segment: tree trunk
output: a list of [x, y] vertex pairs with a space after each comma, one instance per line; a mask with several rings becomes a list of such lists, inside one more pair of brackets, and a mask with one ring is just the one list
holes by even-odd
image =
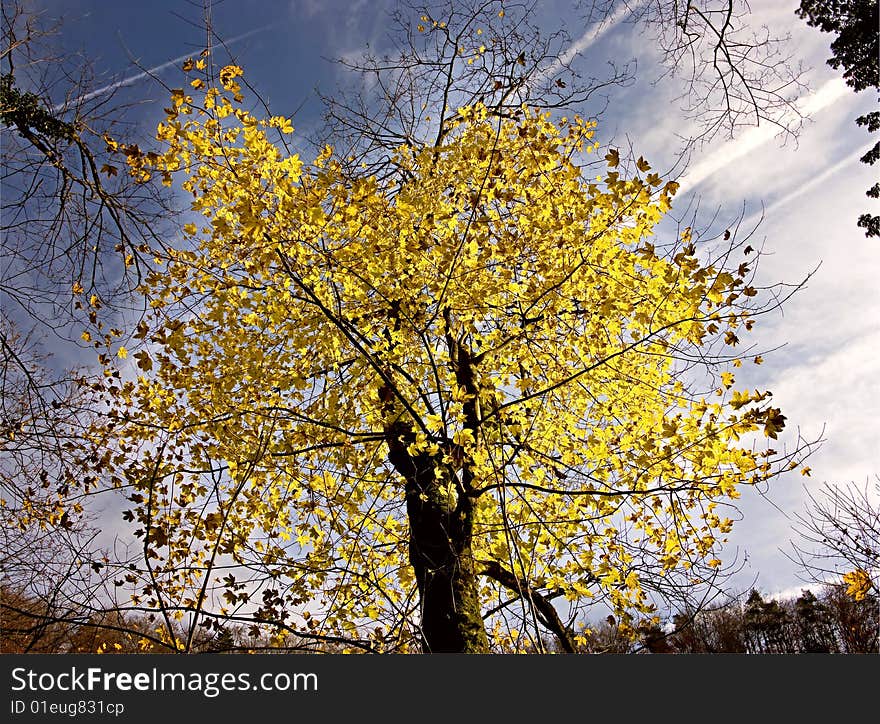
[[415, 571], [420, 597], [423, 651], [433, 653], [476, 653], [488, 651], [488, 642], [483, 623], [479, 601], [476, 572], [471, 547], [472, 526], [470, 502], [465, 495], [458, 499], [440, 479], [427, 490], [416, 484], [407, 485], [407, 507], [410, 524], [410, 561]]
[[472, 506], [469, 498], [461, 493], [453, 472], [442, 461], [441, 457], [424, 454], [413, 456], [407, 450], [413, 431], [398, 423], [386, 426], [385, 434], [389, 449], [389, 460], [405, 481], [406, 504], [410, 527], [409, 556], [414, 570], [420, 596], [422, 648], [425, 653], [488, 653], [488, 643], [479, 602], [477, 573], [472, 553]]

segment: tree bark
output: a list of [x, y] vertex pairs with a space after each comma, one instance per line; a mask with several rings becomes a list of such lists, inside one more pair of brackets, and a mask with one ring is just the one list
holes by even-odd
[[472, 505], [468, 496], [462, 494], [451, 470], [440, 457], [423, 454], [412, 456], [407, 449], [414, 436], [410, 427], [399, 422], [386, 424], [385, 435], [389, 450], [389, 461], [404, 479], [407, 511], [410, 526], [409, 557], [414, 570], [420, 596], [422, 648], [425, 653], [488, 653], [488, 640], [483, 622], [479, 600], [477, 572], [472, 552]]

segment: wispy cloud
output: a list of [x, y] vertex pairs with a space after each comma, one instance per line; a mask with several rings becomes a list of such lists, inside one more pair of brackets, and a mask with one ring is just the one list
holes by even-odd
[[569, 63], [577, 54], [585, 51], [626, 17], [630, 15], [644, 3], [640, 3], [630, 6], [623, 4], [609, 17], [591, 27], [581, 36], [560, 56], [560, 63]]

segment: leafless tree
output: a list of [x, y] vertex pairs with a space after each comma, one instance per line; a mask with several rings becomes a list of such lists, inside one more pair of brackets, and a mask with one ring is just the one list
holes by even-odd
[[[161, 245], [172, 216], [160, 185], [139, 184], [123, 170], [125, 146], [117, 138], [133, 139], [136, 127], [126, 119], [127, 107], [115, 101], [112, 84], [100, 83], [82, 58], [57, 53], [56, 28], [23, 2], [3, 3], [0, 57], [0, 129], [2, 153], [2, 203], [0, 211], [0, 469], [3, 586], [25, 600], [41, 602], [11, 616], [34, 615], [28, 647], [40, 648], [50, 622], [88, 618], [100, 604], [95, 596], [107, 583], [107, 567], [95, 544], [95, 527], [82, 498], [94, 489], [106, 450], [93, 448], [90, 472], [85, 472], [73, 453], [88, 445], [87, 426], [101, 411], [90, 391], [84, 365], [96, 354], [87, 325], [109, 339], [120, 334], [111, 320], [134, 315], [131, 292], [141, 280], [142, 260], [153, 245]], [[66, 483], [72, 476], [87, 484], [73, 497]], [[101, 308], [107, 329], [97, 320], [97, 310]], [[83, 370], [77, 370], [77, 358], [83, 360]]]
[[769, 124], [786, 137], [796, 136], [804, 120], [795, 100], [806, 89], [803, 79], [805, 69], [795, 57], [789, 35], [775, 35], [767, 26], [755, 24], [753, 8], [747, 0], [578, 0], [587, 27], [599, 28], [615, 21], [636, 25], [648, 40], [646, 47], [659, 51], [660, 71], [654, 80], [666, 79], [678, 84], [681, 110], [694, 124], [692, 135], [684, 139], [689, 143], [708, 143], [719, 138], [733, 138], [738, 131], [746, 127]]
[[798, 537], [792, 544], [792, 553], [789, 558], [800, 565], [809, 580], [822, 583], [840, 580], [841, 575], [857, 572], [864, 587], [868, 587], [876, 597], [880, 592], [880, 476], [875, 476], [873, 483], [857, 484], [853, 482], [843, 485], [827, 483], [815, 494], [809, 494], [806, 512], [797, 515], [794, 529]]

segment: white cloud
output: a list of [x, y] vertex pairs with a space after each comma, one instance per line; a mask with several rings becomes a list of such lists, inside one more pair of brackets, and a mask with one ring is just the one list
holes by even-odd
[[[763, 211], [763, 215], [769, 217], [787, 205], [800, 198], [806, 193], [825, 185], [836, 175], [842, 171], [848, 170], [855, 168], [861, 156], [865, 153], [866, 149], [860, 149], [809, 180], [804, 184], [796, 186], [794, 190], [774, 202]], [[749, 226], [751, 221], [757, 221], [759, 215], [755, 214], [745, 221], [745, 226]]]
[[[792, 442], [798, 430], [808, 439], [822, 435], [826, 441], [808, 461], [813, 477], [805, 478], [795, 472], [774, 481], [765, 498], [748, 492], [743, 499], [744, 520], [735, 528], [732, 541], [749, 551], [750, 563], [743, 578], [759, 573], [765, 586], [782, 587], [798, 585], [795, 567], [781, 552], [793, 536], [790, 517], [804, 510], [807, 489], [815, 489], [823, 482], [865, 481], [880, 471], [880, 440], [876, 428], [877, 401], [880, 397], [880, 300], [876, 292], [880, 269], [876, 241], [866, 239], [854, 222], [865, 203], [864, 191], [869, 170], [850, 156], [850, 167], [842, 161], [816, 176], [816, 184], [795, 176], [790, 181], [788, 194], [770, 207], [762, 231], [773, 254], [762, 259], [761, 279], [796, 281], [821, 261], [821, 266], [806, 288], [791, 298], [780, 313], [760, 320], [753, 337], [763, 346], [789, 345], [768, 358], [765, 366], [737, 371], [737, 382], [774, 391], [774, 401], [788, 418], [789, 431], [781, 440]], [[809, 135], [801, 144], [801, 153], [810, 153], [813, 145]], [[772, 157], [752, 159], [754, 165], [773, 164]]]

